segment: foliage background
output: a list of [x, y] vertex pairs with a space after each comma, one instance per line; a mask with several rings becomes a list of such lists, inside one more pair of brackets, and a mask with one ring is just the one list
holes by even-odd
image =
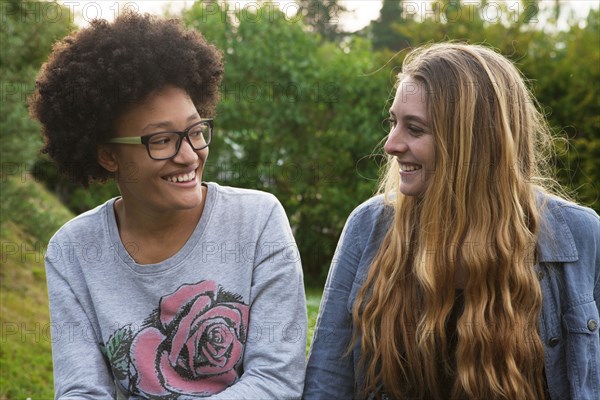
[[[323, 28], [319, 21], [305, 19], [302, 23], [265, 5], [250, 17], [242, 11], [230, 20], [223, 19], [233, 11], [216, 4], [198, 3], [184, 13], [186, 23], [200, 31], [225, 51], [226, 71], [223, 87], [223, 100], [218, 111], [219, 140], [212, 147], [207, 178], [226, 184], [255, 188], [272, 192], [282, 201], [288, 213], [299, 245], [308, 282], [319, 285], [325, 279], [330, 260], [345, 220], [352, 209], [374, 193], [379, 168], [383, 160], [380, 144], [386, 133], [382, 123], [386, 117], [395, 76], [408, 49], [424, 43], [452, 40], [486, 44], [495, 48], [515, 62], [529, 80], [530, 87], [537, 97], [557, 137], [556, 177], [576, 200], [598, 210], [598, 169], [600, 134], [600, 34], [598, 9], [591, 11], [586, 21], [572, 21], [568, 31], [560, 31], [553, 25], [561, 12], [561, 8], [540, 9], [536, 2], [524, 1], [521, 7], [510, 7], [501, 1], [494, 4], [499, 7], [492, 16], [487, 2], [479, 2], [478, 8], [470, 2], [445, 0], [433, 4], [433, 14], [407, 13], [400, 1], [385, 1], [379, 19], [357, 34], [349, 35]], [[307, 1], [306, 7], [319, 8], [319, 1]]]
[[[600, 146], [600, 13], [592, 9], [585, 20], [570, 19], [566, 29], [558, 29], [556, 20], [565, 12], [560, 3], [523, 1], [521, 7], [510, 7], [501, 1], [494, 3], [502, 11], [493, 18], [486, 11], [492, 2], [437, 1], [428, 14], [407, 12], [407, 2], [384, 1], [381, 17], [357, 33], [343, 32], [333, 17], [345, 10], [336, 0], [299, 0], [302, 16], [285, 15], [264, 1], [261, 7], [241, 10], [229, 9], [223, 2], [199, 1], [179, 15], [188, 26], [197, 29], [224, 51], [226, 71], [216, 123], [217, 131], [204, 177], [224, 185], [255, 188], [274, 193], [286, 207], [300, 250], [309, 294], [309, 309], [313, 326], [320, 293], [341, 229], [351, 210], [375, 193], [378, 173], [383, 159], [380, 145], [386, 134], [384, 124], [396, 74], [408, 49], [423, 43], [454, 40], [491, 45], [515, 62], [527, 78], [556, 135], [558, 154], [553, 161], [558, 179], [576, 200], [600, 212], [598, 195]], [[50, 342], [43, 329], [48, 325], [47, 302], [42, 255], [52, 233], [72, 216], [93, 207], [118, 193], [114, 184], [93, 185], [85, 191], [58, 176], [50, 161], [37, 153], [42, 144], [39, 126], [28, 118], [26, 99], [33, 89], [37, 71], [49, 53], [52, 43], [76, 27], [65, 8], [60, 18], [42, 11], [47, 3], [2, 1], [0, 32], [0, 167], [0, 233], [2, 265], [0, 271], [0, 317], [3, 331], [0, 339], [0, 398], [52, 397]]]

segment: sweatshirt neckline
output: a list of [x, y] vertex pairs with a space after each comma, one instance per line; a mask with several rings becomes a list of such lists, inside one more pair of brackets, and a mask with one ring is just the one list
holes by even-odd
[[138, 264], [131, 256], [127, 250], [119, 235], [114, 207], [115, 202], [120, 197], [115, 197], [107, 202], [105, 210], [105, 221], [111, 242], [116, 253], [114, 260], [118, 260], [127, 268], [137, 274], [148, 275], [158, 274], [177, 269], [201, 241], [200, 240], [209, 224], [214, 208], [217, 199], [218, 185], [211, 182], [203, 182], [207, 187], [206, 198], [203, 212], [197, 225], [187, 241], [181, 249], [172, 256], [158, 263], [148, 264]]

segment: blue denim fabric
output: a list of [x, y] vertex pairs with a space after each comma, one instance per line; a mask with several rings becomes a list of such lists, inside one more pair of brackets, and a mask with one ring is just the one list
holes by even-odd
[[[542, 288], [543, 302], [539, 328], [545, 351], [545, 369], [551, 400], [575, 399], [600, 400], [600, 319], [599, 315], [600, 289], [600, 218], [593, 210], [566, 202], [560, 199], [543, 195], [539, 197], [543, 204], [538, 239], [539, 263], [536, 267]], [[362, 377], [355, 375], [360, 355], [359, 345], [348, 355], [347, 350], [352, 337], [352, 321], [351, 312], [356, 296], [366, 277], [368, 268], [393, 218], [393, 209], [384, 206], [382, 197], [375, 197], [358, 207], [350, 216], [340, 238], [325, 287], [308, 363], [304, 393], [305, 399], [348, 399], [356, 397], [356, 389]]]

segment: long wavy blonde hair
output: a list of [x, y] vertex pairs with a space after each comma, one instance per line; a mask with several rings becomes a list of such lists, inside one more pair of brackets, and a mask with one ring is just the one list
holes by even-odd
[[[518, 70], [504, 57], [483, 46], [443, 43], [415, 49], [405, 58], [399, 80], [409, 77], [422, 83], [426, 94], [426, 110], [435, 144], [436, 166], [422, 197], [403, 196], [399, 191], [399, 164], [391, 157], [380, 190], [395, 209], [394, 220], [375, 257], [354, 305], [355, 340], [361, 345], [362, 394], [374, 393], [381, 397], [381, 384], [388, 396], [397, 399], [409, 398], [438, 399], [442, 397], [440, 386], [444, 374], [453, 377], [452, 399], [544, 399], [544, 352], [537, 326], [542, 302], [541, 289], [534, 267], [539, 208], [536, 202], [536, 187], [546, 186], [539, 171], [545, 156], [541, 150], [551, 148], [551, 136], [546, 122]], [[455, 301], [455, 280], [459, 271], [465, 278], [463, 311], [457, 323], [457, 342], [455, 351], [451, 354], [445, 328]]]

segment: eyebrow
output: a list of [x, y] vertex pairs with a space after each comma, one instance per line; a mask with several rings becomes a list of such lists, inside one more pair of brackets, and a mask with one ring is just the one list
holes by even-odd
[[[160, 121], [162, 122], [151, 123], [145, 126], [142, 130], [143, 133], [149, 129], [162, 128], [167, 128], [172, 125], [172, 121]], [[190, 115], [187, 119], [187, 122], [190, 122], [195, 119], [199, 118], [199, 115], [196, 111], [195, 113]]]
[[[428, 125], [427, 121], [420, 117], [415, 115], [406, 115], [402, 118], [406, 121], [414, 121], [419, 123], [425, 126], [429, 126]], [[396, 119], [398, 119], [397, 118], [394, 112], [390, 109], [389, 112], [390, 115]]]

